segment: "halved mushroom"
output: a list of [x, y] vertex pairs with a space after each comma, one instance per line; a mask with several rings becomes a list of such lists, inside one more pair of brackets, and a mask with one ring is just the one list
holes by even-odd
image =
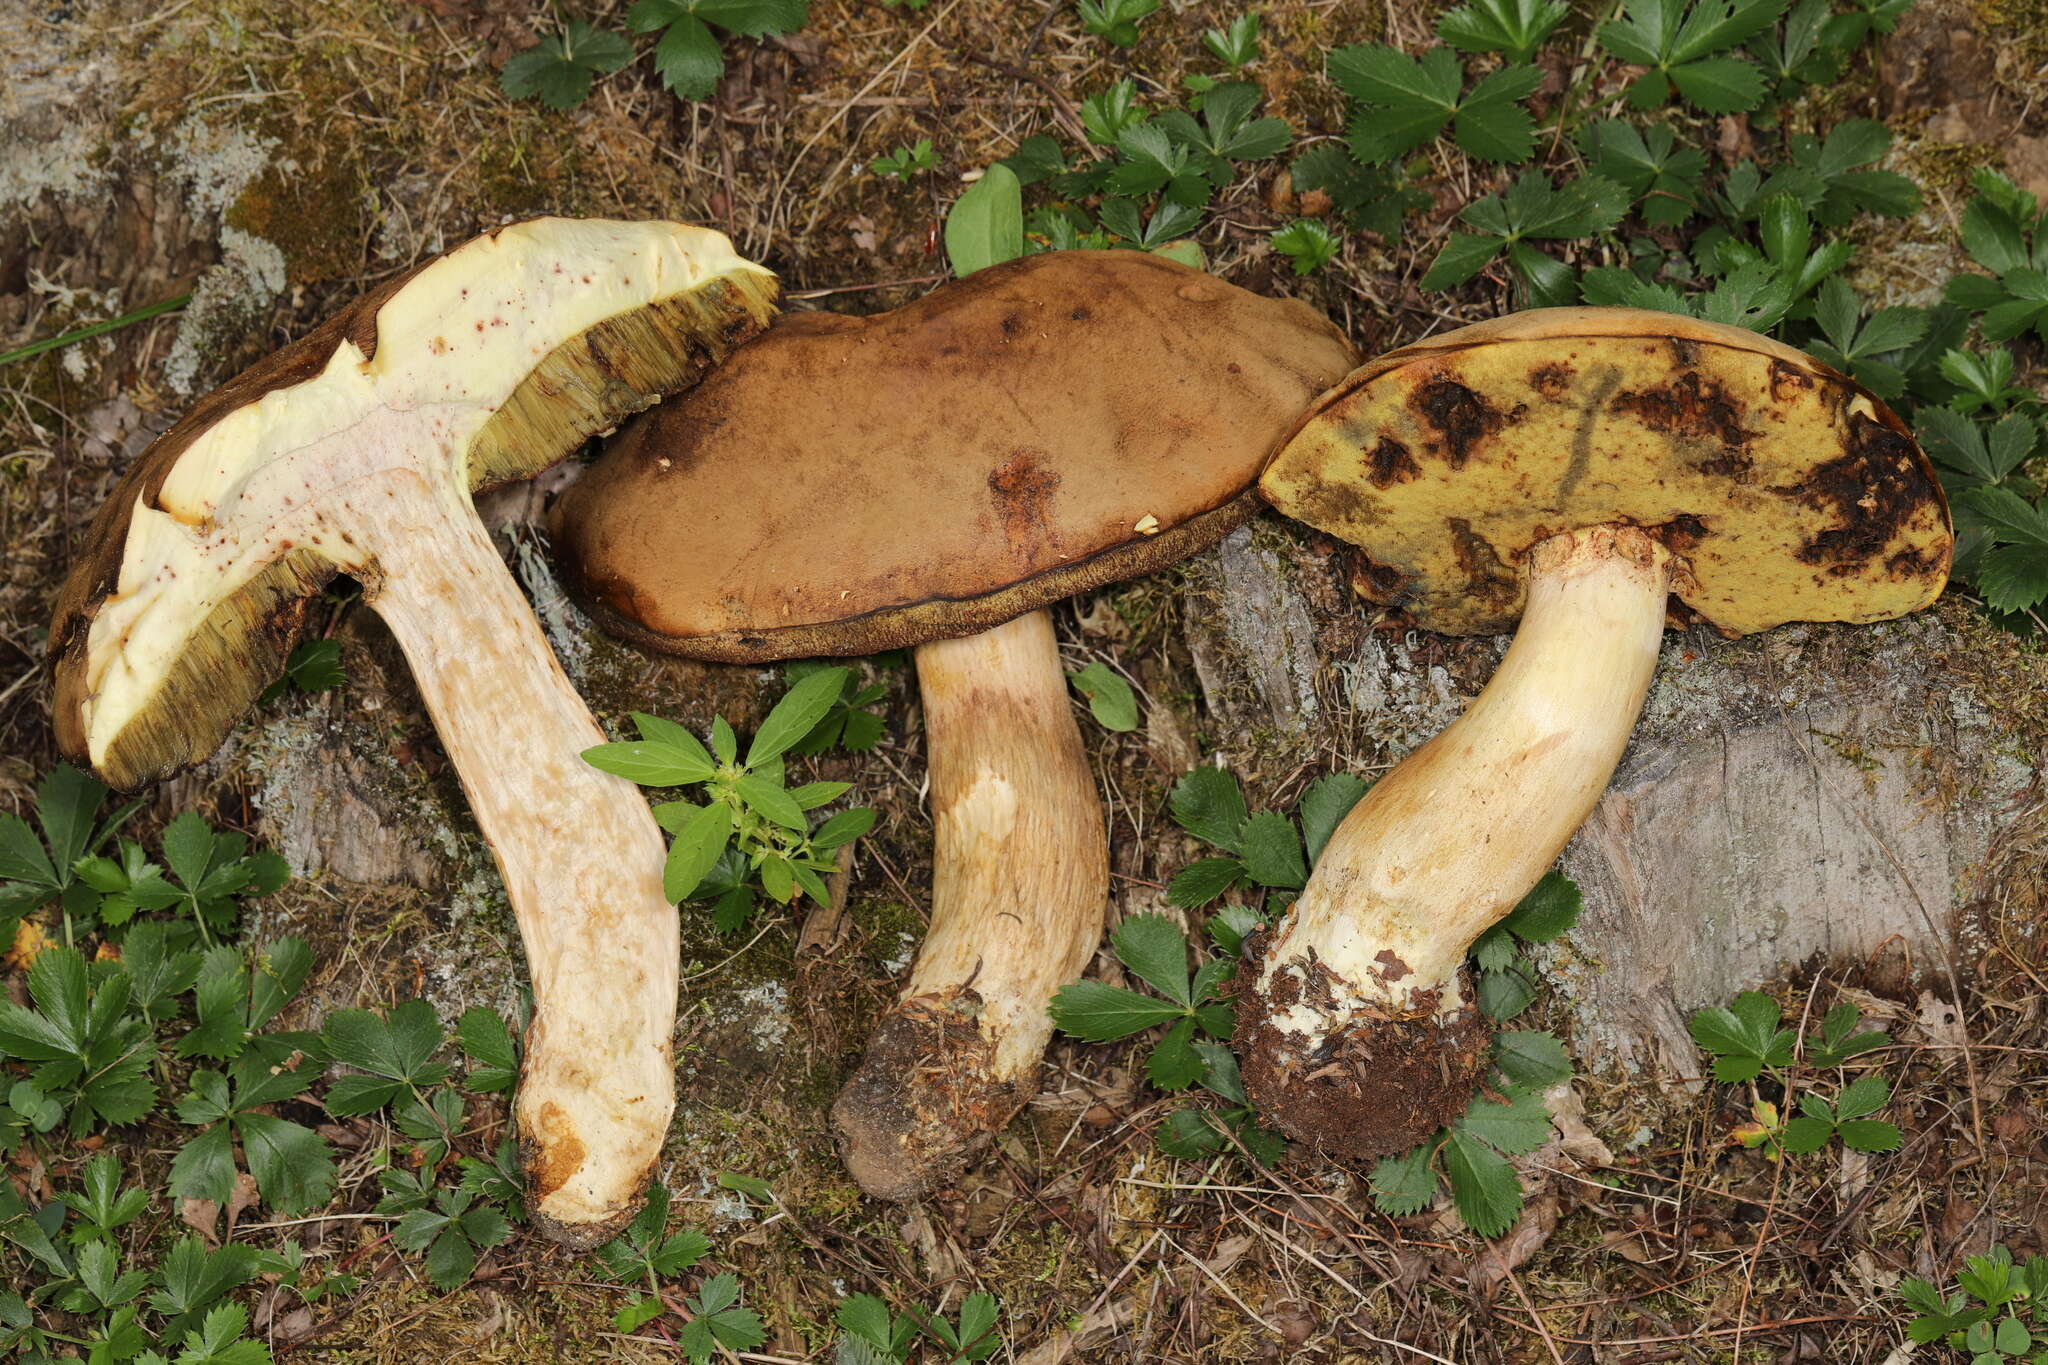
[[636, 422], [557, 504], [554, 525], [568, 580], [606, 628], [655, 649], [741, 663], [916, 646], [930, 757], [936, 852], [930, 930], [915, 969], [832, 1111], [842, 1155], [860, 1185], [881, 1198], [912, 1199], [957, 1174], [1032, 1093], [1056, 989], [1079, 974], [1098, 942], [1108, 893], [1104, 822], [1068, 698], [1046, 604], [1168, 565], [1211, 544], [1256, 512], [1252, 483], [1271, 448], [1314, 395], [1356, 363], [1340, 333], [1305, 304], [1264, 299], [1197, 271], [1137, 252], [1061, 252], [993, 266], [881, 317], [786, 317], [684, 400]]
[[583, 1246], [605, 1240], [631, 1214], [663, 1140], [674, 1099], [670, 1050], [679, 971], [676, 914], [661, 893], [664, 844], [646, 803], [631, 784], [591, 769], [578, 754], [604, 738], [566, 678], [471, 504], [471, 490], [534, 475], [596, 433], [688, 384], [767, 321], [774, 278], [736, 255], [720, 233], [677, 224], [540, 219], [487, 233], [377, 290], [204, 399], [129, 470], [100, 514], [61, 592], [51, 633], [59, 743], [116, 785], [133, 786], [205, 759], [286, 659], [317, 591], [338, 571], [353, 575], [399, 642], [499, 866], [526, 948], [536, 1001], [518, 1106], [536, 1222], [555, 1239]]
[[1455, 635], [1519, 630], [1496, 675], [1464, 715], [1378, 782], [1335, 833], [1293, 910], [1257, 943], [1240, 974], [1237, 1045], [1249, 1097], [1276, 1126], [1337, 1156], [1364, 1157], [1405, 1151], [1463, 1111], [1486, 1056], [1487, 1028], [1464, 996], [1460, 969], [1470, 943], [1511, 910], [1551, 864], [1605, 789], [1645, 698], [1673, 594], [1690, 616], [1734, 637], [1793, 621], [1871, 622], [1921, 609], [1941, 593], [1954, 545], [1944, 499], [1927, 462], [1899, 418], [1851, 381], [1802, 353], [1739, 329], [1633, 309], [1536, 310], [1450, 333], [1373, 360], [1323, 398], [1264, 471], [1261, 488], [1278, 509], [1362, 548], [1353, 584], [1367, 599], [1403, 608], [1420, 626]]

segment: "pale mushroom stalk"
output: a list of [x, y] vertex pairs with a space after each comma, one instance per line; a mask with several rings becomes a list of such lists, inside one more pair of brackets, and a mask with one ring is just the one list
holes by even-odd
[[[1554, 861], [1606, 788], [1647, 695], [1664, 627], [1672, 561], [1664, 547], [1633, 527], [1601, 527], [1550, 537], [1528, 552], [1526, 606], [1512, 645], [1492, 679], [1463, 715], [1378, 781], [1336, 830], [1293, 909], [1265, 944], [1251, 999], [1262, 1054], [1306, 1076], [1325, 1066], [1374, 1070], [1452, 1067], [1451, 1101], [1457, 1106], [1484, 1058], [1485, 1033], [1461, 987], [1462, 966], [1471, 943], [1511, 911]], [[1270, 1095], [1266, 1114], [1284, 1127], [1321, 1131], [1332, 1116], [1295, 1111], [1318, 1106], [1326, 1091], [1303, 1085]], [[1432, 1114], [1420, 1122], [1423, 1136], [1443, 1118]], [[1441, 1037], [1420, 1048], [1418, 1029]], [[1407, 1087], [1391, 1087], [1386, 1098], [1406, 1097]]]
[[537, 474], [596, 433], [684, 387], [767, 321], [773, 276], [736, 256], [723, 235], [686, 225], [537, 219], [474, 239], [371, 294], [201, 401], [129, 470], [103, 510], [60, 596], [52, 631], [58, 740], [116, 785], [131, 786], [203, 760], [283, 663], [321, 586], [339, 571], [355, 575], [397, 638], [498, 865], [527, 950], [535, 1000], [518, 1107], [532, 1213], [546, 1235], [579, 1247], [601, 1243], [631, 1217], [664, 1139], [674, 1097], [670, 1057], [678, 975], [678, 924], [661, 891], [663, 838], [633, 786], [589, 768], [578, 755], [605, 738], [566, 679], [471, 503], [472, 489]]
[[365, 600], [392, 630], [499, 870], [525, 946], [534, 1012], [525, 1043], [517, 1118], [538, 1216], [557, 1239], [581, 1245], [602, 1241], [624, 1207], [629, 1213], [660, 1151], [673, 1106], [671, 1043], [678, 990], [680, 948], [678, 914], [661, 889], [666, 842], [637, 786], [584, 763], [581, 751], [607, 740], [558, 664], [529, 606], [472, 509], [467, 494], [401, 478], [376, 508], [375, 522], [335, 528], [365, 559], [345, 566], [363, 580]]
[[1057, 988], [1079, 976], [1099, 940], [1108, 896], [1107, 850], [1101, 807], [1073, 713], [1049, 615], [1041, 609], [976, 635], [921, 644], [914, 654], [924, 709], [935, 842], [930, 925], [914, 969], [831, 1112], [847, 1167], [864, 1189], [878, 1197], [904, 1199], [926, 1193], [933, 1170], [953, 1170], [1028, 1097], [1053, 1026], [1048, 1007]]

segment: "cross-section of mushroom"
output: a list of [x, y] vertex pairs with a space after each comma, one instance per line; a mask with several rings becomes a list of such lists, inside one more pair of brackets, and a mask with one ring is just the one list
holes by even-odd
[[590, 1245], [628, 1218], [659, 1150], [674, 1099], [670, 1054], [678, 971], [675, 913], [661, 895], [662, 837], [632, 785], [589, 768], [578, 753], [604, 738], [566, 679], [471, 504], [472, 489], [530, 476], [621, 419], [686, 386], [767, 321], [773, 277], [737, 256], [721, 234], [680, 224], [553, 220], [519, 223], [471, 241], [371, 294], [203, 400], [130, 469], [98, 517], [60, 597], [51, 636], [60, 743], [116, 785], [132, 786], [205, 759], [286, 658], [312, 598], [334, 573], [354, 575], [400, 645], [498, 864], [525, 943], [536, 1001], [518, 1109], [537, 1221], [558, 1240]]
[[1336, 1156], [1362, 1157], [1405, 1151], [1464, 1110], [1486, 1055], [1487, 1028], [1464, 996], [1460, 970], [1469, 944], [1517, 905], [1593, 808], [1620, 758], [1651, 681], [1671, 596], [1690, 616], [1734, 637], [1793, 621], [1869, 622], [1916, 611], [1940, 594], [1954, 546], [1946, 506], [1925, 459], [1900, 421], [1872, 396], [1810, 357], [1743, 330], [1637, 310], [1557, 309], [1472, 326], [1373, 360], [1322, 399], [1263, 474], [1262, 490], [1280, 510], [1361, 547], [1353, 585], [1437, 632], [1474, 635], [1520, 628], [1495, 677], [1462, 717], [1378, 781], [1335, 834], [1292, 912], [1257, 944], [1240, 975], [1237, 1045], [1249, 1096], [1272, 1123]]
[[1329, 323], [1300, 302], [1267, 300], [1194, 270], [1139, 252], [1061, 252], [995, 265], [881, 317], [786, 317], [686, 399], [632, 425], [556, 507], [557, 542], [570, 580], [607, 627], [656, 649], [739, 662], [917, 646], [936, 838], [930, 929], [916, 967], [832, 1111], [843, 1158], [863, 1188], [883, 1198], [914, 1198], [957, 1174], [1030, 1096], [1051, 1029], [1050, 998], [1083, 968], [1098, 942], [1108, 894], [1104, 820], [1067, 693], [1046, 604], [1165, 566], [1214, 542], [1257, 510], [1252, 484], [1270, 449], [1315, 395], [1355, 363], [1351, 349]]

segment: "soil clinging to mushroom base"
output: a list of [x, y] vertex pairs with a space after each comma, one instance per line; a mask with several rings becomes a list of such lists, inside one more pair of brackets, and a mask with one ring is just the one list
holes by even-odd
[[[1338, 999], [1356, 997], [1324, 963], [1314, 960], [1303, 973], [1277, 972], [1267, 993], [1259, 992], [1267, 930], [1249, 938], [1235, 985], [1237, 997], [1235, 1039], [1245, 1090], [1265, 1121], [1334, 1160], [1368, 1160], [1407, 1152], [1464, 1113], [1488, 1058], [1491, 1029], [1477, 1009], [1468, 1004], [1445, 1016], [1436, 1013], [1436, 992], [1416, 997], [1417, 1012], [1407, 1016], [1361, 1014], [1308, 1035], [1276, 1025], [1295, 1004], [1330, 1012]], [[1312, 1053], [1304, 1053], [1302, 1044], [1312, 1036], [1320, 1041]]]
[[994, 1051], [977, 1022], [983, 1004], [978, 992], [967, 987], [951, 994], [924, 995], [896, 1003], [881, 1018], [861, 1062], [832, 1108], [843, 1161], [862, 1187], [878, 1197], [900, 1200], [919, 1197], [962, 1172], [1036, 1090], [1036, 1067], [1013, 1084], [996, 1076]]

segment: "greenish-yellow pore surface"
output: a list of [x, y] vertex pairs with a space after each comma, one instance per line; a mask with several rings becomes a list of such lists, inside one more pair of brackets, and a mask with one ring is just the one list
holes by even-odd
[[1789, 621], [1869, 621], [1903, 614], [1931, 603], [1945, 581], [1953, 540], [1939, 488], [1911, 437], [1868, 395], [1815, 361], [1711, 340], [1719, 330], [1672, 318], [1669, 328], [1701, 335], [1657, 335], [1634, 313], [1615, 334], [1543, 335], [1416, 347], [1408, 360], [1371, 365], [1328, 395], [1268, 466], [1261, 487], [1280, 510], [1362, 547], [1367, 560], [1354, 580], [1367, 596], [1406, 608], [1425, 628], [1455, 634], [1504, 632], [1519, 618], [1525, 592], [1519, 562], [1530, 546], [1552, 534], [1605, 523], [1650, 527], [1684, 563], [1673, 591], [1723, 632], [1747, 634]]

